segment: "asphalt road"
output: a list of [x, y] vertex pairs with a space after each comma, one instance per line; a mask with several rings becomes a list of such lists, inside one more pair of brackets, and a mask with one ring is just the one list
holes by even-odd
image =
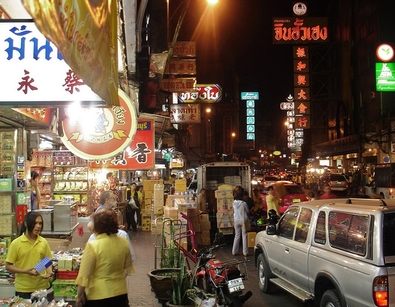
[[[276, 289], [273, 293], [269, 294], [265, 294], [260, 291], [258, 285], [258, 280], [257, 269], [255, 266], [253, 254], [253, 248], [249, 248], [249, 261], [247, 265], [248, 275], [248, 279], [244, 281], [245, 288], [245, 292], [249, 290], [253, 293], [252, 297], [242, 306], [247, 307], [253, 307], [257, 306], [264, 307], [313, 307], [313, 303], [307, 303], [305, 304], [298, 299], [287, 292], [281, 289]], [[216, 251], [216, 258], [225, 260], [234, 258], [231, 253], [232, 242], [228, 241], [224, 241], [228, 244], [226, 246], [221, 248]]]

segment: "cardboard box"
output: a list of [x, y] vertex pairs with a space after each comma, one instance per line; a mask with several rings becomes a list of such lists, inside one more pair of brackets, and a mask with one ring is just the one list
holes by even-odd
[[199, 221], [202, 222], [209, 222], [209, 215], [205, 213], [201, 214], [199, 216]]
[[255, 246], [255, 242], [256, 232], [248, 232], [247, 236], [248, 242], [248, 247], [253, 247]]
[[200, 227], [202, 231], [205, 230], [210, 230], [211, 228], [211, 223], [208, 221], [203, 221], [205, 222], [200, 222]]
[[221, 198], [228, 197], [233, 198], [233, 190], [216, 190], [215, 193], [215, 197], [217, 198]]

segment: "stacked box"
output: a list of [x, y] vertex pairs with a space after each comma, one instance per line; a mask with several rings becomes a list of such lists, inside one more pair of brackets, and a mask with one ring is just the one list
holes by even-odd
[[[233, 212], [234, 214], [233, 205], [234, 200], [233, 195], [233, 191], [229, 189], [230, 190], [217, 190], [215, 194], [217, 201], [217, 215], [216, 213], [217, 225], [218, 231], [225, 235], [233, 234], [234, 223]], [[231, 181], [232, 178], [227, 178], [226, 182], [227, 181]]]
[[178, 219], [178, 209], [170, 207], [166, 207], [168, 206], [164, 207], [164, 217], [167, 218], [174, 219], [172, 220]]
[[208, 180], [207, 179], [205, 188], [208, 190], [216, 190], [218, 188], [218, 184], [217, 180]]
[[242, 182], [242, 180], [240, 176], [225, 176], [224, 179], [224, 183], [230, 185], [237, 186], [241, 186]]
[[186, 179], [184, 177], [183, 179], [179, 179], [175, 180], [175, 192], [185, 192], [187, 187], [186, 183]]
[[150, 231], [151, 229], [151, 216], [141, 216], [141, 220], [142, 226], [141, 226], [142, 231]]

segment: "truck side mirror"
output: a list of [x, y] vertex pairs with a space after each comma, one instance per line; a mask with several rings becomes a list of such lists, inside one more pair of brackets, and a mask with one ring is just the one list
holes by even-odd
[[267, 235], [275, 235], [276, 233], [276, 225], [269, 225], [266, 227], [266, 231]]

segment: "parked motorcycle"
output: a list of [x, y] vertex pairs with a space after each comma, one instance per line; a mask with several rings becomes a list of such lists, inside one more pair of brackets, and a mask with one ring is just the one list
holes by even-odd
[[246, 263], [245, 261], [235, 259], [224, 261], [215, 258], [214, 250], [226, 245], [224, 244], [216, 244], [202, 249], [197, 253], [198, 260], [196, 274], [196, 283], [197, 287], [208, 293], [216, 294], [217, 300], [217, 306], [230, 307], [241, 307], [251, 296], [253, 292], [249, 291], [243, 295], [244, 285], [243, 280], [248, 278]]

